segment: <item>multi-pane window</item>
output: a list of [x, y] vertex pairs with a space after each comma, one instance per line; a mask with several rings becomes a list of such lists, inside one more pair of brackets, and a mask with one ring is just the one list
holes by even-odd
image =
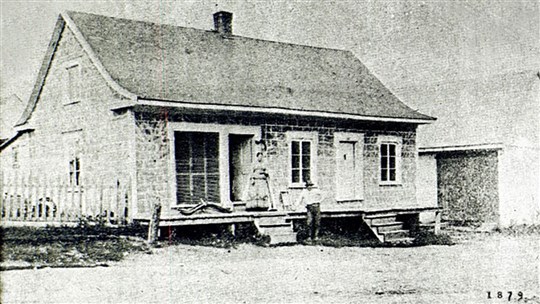
[[14, 147], [12, 150], [12, 165], [14, 169], [20, 168], [19, 167], [19, 156], [18, 152], [19, 152], [17, 147]]
[[307, 179], [311, 179], [311, 173], [312, 169], [311, 162], [311, 147], [312, 143], [308, 140], [291, 140], [291, 183], [296, 184], [304, 183]]
[[381, 175], [381, 181], [386, 182], [393, 182], [397, 181], [396, 174], [397, 170], [396, 153], [396, 143], [383, 143], [380, 145]]
[[80, 186], [80, 176], [81, 170], [80, 161], [79, 157], [75, 157], [69, 161], [69, 179], [70, 185], [76, 186]]
[[288, 180], [289, 186], [294, 188], [299, 187], [304, 187], [306, 179], [308, 179], [315, 184], [317, 184], [317, 165], [318, 133], [316, 132], [300, 131], [288, 131], [286, 134], [289, 152], [288, 169]]
[[66, 84], [66, 89], [68, 102], [75, 102], [80, 101], [81, 97], [82, 86], [81, 69], [80, 65], [76, 64], [66, 68], [67, 79]]
[[63, 133], [63, 143], [65, 154], [65, 163], [67, 166], [66, 175], [67, 173], [68, 184], [72, 186], [82, 186], [81, 175], [82, 170], [81, 161], [82, 152], [81, 149], [82, 129], [78, 130], [70, 131]]
[[380, 185], [398, 185], [402, 183], [401, 160], [402, 139], [400, 136], [380, 135], [378, 140], [380, 159]]

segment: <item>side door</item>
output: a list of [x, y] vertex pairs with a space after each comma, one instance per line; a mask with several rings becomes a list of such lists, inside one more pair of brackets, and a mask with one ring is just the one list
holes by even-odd
[[339, 132], [335, 134], [335, 140], [334, 145], [336, 149], [336, 201], [354, 201], [363, 200], [363, 154], [364, 136], [360, 133]]
[[339, 200], [353, 200], [355, 197], [355, 170], [356, 166], [355, 159], [355, 142], [338, 142], [337, 152], [338, 156], [337, 157], [337, 196]]

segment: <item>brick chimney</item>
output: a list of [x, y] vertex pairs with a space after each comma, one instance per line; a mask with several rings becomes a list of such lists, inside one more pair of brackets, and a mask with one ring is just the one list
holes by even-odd
[[214, 20], [214, 25], [215, 31], [219, 33], [224, 37], [228, 37], [232, 36], [232, 22], [233, 14], [229, 12], [224, 11], [220, 11], [213, 14]]

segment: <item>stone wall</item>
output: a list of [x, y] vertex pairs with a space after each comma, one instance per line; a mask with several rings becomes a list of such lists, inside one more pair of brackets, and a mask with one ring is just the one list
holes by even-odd
[[[174, 122], [184, 122], [260, 126], [263, 140], [268, 148], [266, 153], [268, 168], [274, 188], [274, 197], [279, 197], [279, 191], [288, 191], [294, 201], [301, 189], [289, 189], [288, 179], [289, 151], [286, 134], [290, 131], [315, 131], [318, 135], [317, 176], [318, 185], [330, 198], [329, 203], [335, 204], [335, 190], [336, 166], [334, 140], [334, 133], [341, 132], [364, 133], [363, 173], [364, 177], [364, 199], [354, 205], [364, 208], [394, 208], [417, 207], [415, 182], [416, 176], [416, 135], [415, 126], [408, 125], [372, 123], [368, 124], [351, 121], [339, 120], [301, 119], [289, 117], [265, 116], [250, 114], [241, 115], [232, 113], [207, 112], [198, 114], [172, 113], [165, 114], [168, 120]], [[139, 195], [139, 210], [147, 210], [150, 205], [149, 197], [156, 195], [171, 203], [174, 199], [170, 194], [171, 184], [168, 178], [171, 168], [170, 142], [163, 113], [157, 113], [136, 113], [137, 137], [137, 179]], [[379, 154], [378, 137], [382, 135], [394, 135], [402, 139], [402, 183], [398, 185], [379, 185]]]
[[[328, 126], [324, 123], [317, 124], [313, 123], [307, 126], [302, 123], [287, 121], [286, 124], [263, 124], [263, 137], [269, 148], [268, 158], [269, 168], [275, 178], [273, 184], [280, 189], [287, 189], [294, 200], [302, 189], [288, 189], [288, 152], [289, 148], [286, 139], [286, 131], [314, 131], [318, 133], [318, 150], [317, 161], [318, 175], [317, 179], [319, 187], [326, 193], [330, 199], [327, 203], [337, 203], [333, 200], [336, 190], [336, 167], [334, 139], [334, 133], [339, 132], [364, 133], [363, 175], [364, 179], [364, 200], [356, 205], [365, 208], [398, 208], [416, 206], [415, 188], [416, 160], [415, 131], [379, 130], [368, 129], [360, 126], [335, 124]], [[402, 150], [402, 183], [398, 185], [379, 185], [380, 174], [379, 169], [380, 160], [379, 156], [378, 135], [392, 135], [401, 137], [403, 141]]]
[[145, 118], [139, 116], [136, 122], [136, 155], [138, 199], [137, 210], [141, 213], [145, 213], [150, 212], [151, 203], [159, 201], [167, 207], [172, 199], [169, 190], [169, 176], [170, 144], [168, 138], [166, 119], [160, 120], [153, 120]]
[[439, 204], [443, 209], [443, 218], [461, 224], [471, 223], [498, 222], [499, 214], [498, 161], [498, 151], [492, 151], [476, 152], [446, 152], [438, 154], [437, 159], [438, 197]]
[[[26, 138], [20, 138], [7, 148], [7, 150], [17, 146], [20, 139], [28, 147], [28, 153], [20, 155], [20, 161], [28, 170], [23, 174], [30, 174], [35, 177], [46, 176], [48, 180], [57, 180], [68, 182], [70, 154], [75, 152], [80, 156], [81, 172], [81, 183], [101, 183], [106, 186], [115, 185], [131, 185], [134, 166], [134, 120], [132, 112], [115, 113], [109, 109], [123, 98], [115, 94], [91, 61], [71, 31], [66, 28], [62, 34], [43, 86], [37, 105], [27, 125], [35, 130]], [[82, 81], [80, 101], [70, 103], [65, 93], [68, 83], [66, 77], [66, 67], [75, 63], [80, 64]], [[13, 170], [2, 166], [3, 175], [21, 174], [22, 170]], [[0, 158], [8, 158], [10, 153], [1, 152]]]

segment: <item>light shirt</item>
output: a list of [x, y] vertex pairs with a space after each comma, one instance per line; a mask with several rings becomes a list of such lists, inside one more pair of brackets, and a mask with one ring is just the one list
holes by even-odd
[[296, 203], [296, 206], [309, 205], [322, 202], [324, 197], [321, 190], [317, 188], [306, 188], [302, 190], [302, 191], [299, 198]]

